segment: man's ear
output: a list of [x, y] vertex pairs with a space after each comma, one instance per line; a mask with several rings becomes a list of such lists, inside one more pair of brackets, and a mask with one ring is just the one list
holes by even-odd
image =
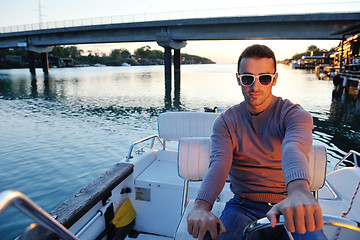
[[240, 80], [239, 76], [238, 78], [238, 73], [236, 73], [236, 77], [238, 85], [241, 85]]
[[276, 71], [275, 77], [273, 81], [272, 86], [275, 86], [277, 82], [278, 77], [278, 73]]

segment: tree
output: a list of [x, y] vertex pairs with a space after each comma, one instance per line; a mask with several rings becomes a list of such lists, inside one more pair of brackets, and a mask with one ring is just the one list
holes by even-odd
[[157, 50], [151, 50], [151, 47], [149, 46], [142, 46], [144, 47], [137, 48], [134, 52], [134, 53], [138, 58], [155, 59], [163, 59], [164, 53], [163, 51]]
[[310, 56], [312, 52], [325, 52], [329, 51], [330, 52], [334, 52], [336, 51], [336, 47], [331, 48], [330, 50], [324, 49], [320, 49], [315, 45], [310, 45], [309, 47], [308, 45], [306, 52], [301, 53], [297, 53], [294, 55], [293, 55], [291, 59], [293, 60], [297, 60], [301, 58], [303, 56]]
[[84, 51], [80, 49], [79, 51], [76, 46], [70, 46], [69, 48], [68, 46], [69, 53], [71, 54], [69, 54], [71, 58], [79, 58], [82, 54]]
[[310, 45], [309, 47], [308, 45], [307, 52], [311, 53], [312, 52], [317, 52], [321, 50], [315, 45]]
[[66, 57], [70, 57], [70, 53], [66, 48], [59, 46], [55, 46], [51, 52], [51, 53], [53, 56]]
[[130, 54], [131, 55], [129, 51], [126, 49], [122, 48], [120, 49], [113, 49], [110, 54], [110, 58], [113, 59], [125, 59], [129, 58]]
[[122, 48], [121, 51], [121, 58], [124, 59], [128, 59], [129, 58], [131, 54], [129, 50]]
[[67, 58], [69, 57], [74, 58], [80, 58], [80, 57], [83, 52], [84, 51], [80, 49], [80, 50], [75, 46], [65, 47], [59, 46], [55, 46], [51, 52], [51, 53], [53, 56], [57, 56]]

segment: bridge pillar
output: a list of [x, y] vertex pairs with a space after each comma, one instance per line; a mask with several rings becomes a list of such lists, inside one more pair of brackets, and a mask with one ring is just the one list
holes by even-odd
[[48, 56], [48, 52], [52, 51], [53, 47], [41, 47], [30, 45], [28, 47], [28, 55], [30, 72], [34, 75], [35, 75], [35, 67], [34, 52], [42, 54], [41, 55], [41, 60], [43, 72], [46, 74], [49, 72]]
[[34, 52], [30, 51], [26, 51], [28, 52], [28, 57], [29, 69], [31, 74], [34, 75], [36, 74], [35, 67], [35, 65]]
[[172, 63], [171, 58], [171, 50], [174, 49], [174, 87], [175, 85], [174, 94], [175, 92], [174, 101], [179, 102], [180, 89], [180, 65], [181, 61], [180, 56], [180, 49], [186, 46], [186, 41], [175, 41], [170, 37], [168, 32], [162, 32], [158, 33], [156, 37], [158, 45], [164, 47], [165, 51], [164, 53], [165, 81], [165, 103], [169, 98], [171, 103], [171, 67]]
[[165, 75], [165, 102], [166, 108], [170, 108], [171, 106], [171, 90], [172, 86], [171, 81], [171, 67], [172, 57], [171, 48], [169, 47], [165, 47], [164, 56]]
[[179, 106], [180, 108], [180, 85], [181, 87], [180, 80], [180, 70], [181, 62], [180, 53], [180, 49], [174, 49], [174, 107], [178, 108]]
[[47, 52], [43, 52], [42, 54], [41, 52], [41, 58], [42, 68], [44, 73], [47, 74], [49, 73], [49, 67], [48, 58], [48, 54]]

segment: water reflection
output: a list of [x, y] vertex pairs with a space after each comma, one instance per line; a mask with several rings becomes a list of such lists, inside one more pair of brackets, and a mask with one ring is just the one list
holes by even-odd
[[[340, 96], [332, 99], [328, 118], [324, 119], [325, 118], [314, 117], [314, 134], [317, 136], [318, 140], [329, 146], [327, 148], [331, 155], [333, 150], [335, 155], [340, 156], [344, 154], [339, 152], [335, 149], [340, 148], [342, 151], [347, 152], [351, 150], [358, 150], [360, 147], [360, 100], [358, 100], [344, 96]], [[338, 148], [333, 148], [333, 144]]]
[[48, 74], [44, 75], [43, 78], [33, 75], [29, 75], [28, 77], [23, 76], [15, 79], [9, 74], [1, 74], [0, 81], [0, 98], [3, 98], [7, 100], [23, 99], [27, 99], [32, 98], [32, 99], [43, 98], [47, 100], [57, 100], [56, 81], [52, 81]]
[[[236, 83], [233, 72], [236, 65], [188, 65], [182, 67], [181, 79], [170, 88], [166, 87], [162, 66], [88, 68], [52, 69], [49, 75], [38, 74], [33, 79], [27, 70], [0, 71], [0, 121], [3, 127], [0, 133], [2, 168], [0, 172], [1, 186], [7, 186], [27, 192], [31, 198], [35, 197], [47, 204], [49, 210], [53, 209], [63, 197], [70, 195], [127, 154], [131, 143], [157, 132], [157, 115], [170, 110], [181, 111], [203, 111], [205, 107], [227, 107], [242, 101], [241, 90]], [[332, 83], [315, 80], [312, 74], [302, 71], [295, 71], [285, 66], [279, 66], [282, 73], [276, 88], [276, 95], [285, 97], [304, 106], [311, 111], [315, 124], [314, 139], [327, 147], [329, 163], [332, 159], [339, 160], [349, 149], [360, 150], [360, 102], [352, 99], [344, 98], [331, 99]], [[8, 228], [0, 223], [0, 231]]]
[[182, 106], [181, 105], [181, 93], [180, 95], [181, 89], [181, 76], [179, 71], [175, 71], [174, 74], [174, 94], [173, 105], [175, 109], [181, 110]]
[[[175, 84], [174, 95], [172, 99], [172, 94], [171, 83], [163, 80], [166, 84], [165, 89], [164, 106], [133, 106], [121, 105], [121, 101], [115, 104], [105, 103], [105, 106], [95, 99], [90, 99], [91, 103], [85, 101], [86, 97], [81, 96], [85, 80], [75, 77], [70, 80], [65, 78], [57, 78], [48, 73], [42, 76], [30, 75], [15, 76], [11, 74], [0, 74], [0, 97], [7, 100], [36, 99], [42, 99], [46, 101], [50, 101], [57, 102], [55, 111], [65, 111], [70, 116], [76, 113], [76, 115], [81, 114], [87, 115], [106, 116], [107, 119], [115, 119], [124, 116], [129, 116], [134, 113], [139, 114], [149, 114], [149, 116], [157, 116], [163, 112], [171, 110], [182, 110], [180, 95], [180, 84]], [[135, 79], [130, 79], [123, 75], [117, 74], [114, 80], [124, 80], [129, 81], [141, 79], [146, 82], [151, 82], [153, 75], [149, 72], [140, 72], [135, 75]], [[74, 91], [76, 96], [70, 96], [69, 91]], [[180, 83], [180, 75], [176, 76]]]
[[[22, 74], [15, 71], [0, 74], [0, 98], [9, 100], [20, 99], [45, 99], [45, 104], [33, 103], [38, 110], [47, 114], [56, 114], [60, 111], [65, 116], [75, 117], [81, 115], [85, 118], [92, 115], [103, 117], [108, 120], [115, 121], [133, 114], [144, 117], [158, 116], [160, 113], [171, 110], [184, 111], [202, 111], [204, 107], [227, 105], [221, 99], [228, 90], [228, 86], [219, 85], [218, 79], [224, 79], [222, 72], [206, 71], [199, 72], [200, 66], [193, 70], [191, 77], [186, 77], [184, 82], [180, 84], [180, 72], [174, 74], [174, 84], [172, 89], [172, 81], [164, 78], [162, 65], [158, 68], [110, 68], [99, 70], [94, 68], [65, 70], [51, 73], [47, 75], [39, 75], [32, 78], [28, 73]], [[314, 106], [312, 114], [314, 118], [314, 137], [328, 146], [330, 150], [347, 152], [351, 149], [360, 150], [360, 104], [359, 100], [342, 96], [338, 98], [333, 98], [330, 106], [323, 109], [316, 107], [317, 104], [324, 104], [320, 101], [329, 103], [329, 99], [323, 99], [324, 94], [317, 90], [317, 95], [322, 97], [314, 98], [314, 94], [310, 90], [324, 87], [322, 82], [306, 80], [309, 74], [302, 74], [294, 72], [305, 79], [299, 78], [294, 83], [301, 84], [304, 80], [308, 81], [306, 85], [313, 84], [311, 89], [305, 89], [304, 93], [300, 93], [305, 102], [311, 100], [311, 106]], [[290, 76], [295, 75], [293, 71], [285, 69], [282, 73], [287, 74], [286, 70]], [[215, 92], [212, 88], [212, 81], [216, 83]], [[339, 156], [344, 153], [337, 152], [333, 155]], [[47, 106], [47, 110], [40, 110]]]

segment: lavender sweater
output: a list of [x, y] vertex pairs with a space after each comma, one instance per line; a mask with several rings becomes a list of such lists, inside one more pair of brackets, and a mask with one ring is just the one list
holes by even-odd
[[302, 179], [310, 180], [308, 161], [308, 154], [312, 145], [312, 132], [313, 124], [311, 115], [300, 106], [282, 98], [273, 96], [272, 101], [268, 108], [256, 116], [251, 116], [246, 109], [244, 102], [227, 109], [215, 121], [213, 129], [209, 170], [203, 181], [197, 197], [208, 202], [212, 205], [221, 191], [229, 174], [231, 191], [237, 196], [255, 201], [276, 203], [286, 198], [286, 185], [293, 180]]

